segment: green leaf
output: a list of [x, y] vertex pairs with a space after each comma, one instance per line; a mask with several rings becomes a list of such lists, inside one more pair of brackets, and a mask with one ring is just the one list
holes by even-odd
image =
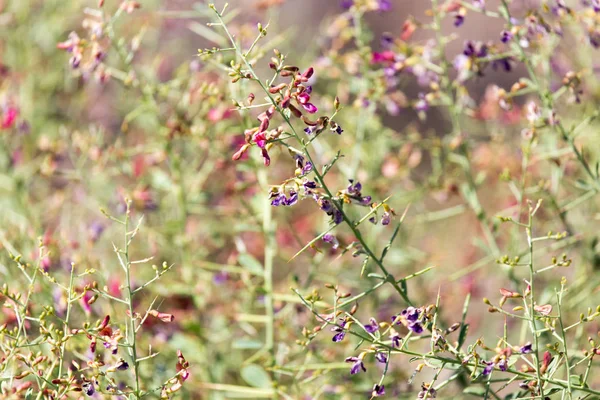
[[233, 343], [232, 348], [235, 349], [260, 349], [263, 345], [264, 344], [260, 341], [248, 339], [240, 339], [242, 340], [237, 340]]
[[465, 389], [464, 389], [463, 393], [466, 394], [479, 397], [484, 397], [484, 396], [486, 392], [486, 388], [484, 387], [469, 387]]
[[247, 253], [243, 253], [238, 256], [238, 261], [242, 267], [246, 268], [252, 273], [256, 275], [263, 275], [264, 272], [262, 264], [255, 258], [251, 255]]
[[245, 382], [251, 386], [259, 388], [271, 388], [271, 380], [268, 374], [261, 366], [254, 364], [250, 364], [243, 367], [240, 373], [242, 378]]

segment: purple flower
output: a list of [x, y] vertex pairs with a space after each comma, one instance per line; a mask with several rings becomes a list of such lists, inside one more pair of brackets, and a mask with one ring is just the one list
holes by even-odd
[[365, 329], [368, 333], [373, 333], [379, 329], [379, 326], [377, 322], [374, 318], [370, 318], [370, 323], [364, 325]]
[[335, 209], [333, 213], [333, 221], [335, 225], [336, 225], [340, 224], [343, 220], [343, 216], [341, 212], [339, 210]]
[[303, 186], [306, 192], [309, 193], [311, 189], [316, 189], [317, 185], [316, 182], [308, 180], [307, 179], [304, 183], [303, 181]]
[[346, 322], [345, 320], [341, 319], [341, 321], [339, 325], [332, 328], [331, 329], [332, 332], [338, 332], [333, 336], [332, 341], [335, 342], [341, 342], [345, 337], [346, 332], [344, 330]]
[[340, 2], [340, 6], [345, 9], [347, 9], [351, 8], [354, 3], [354, 1], [352, 0], [341, 0]]
[[419, 93], [418, 98], [419, 96], [419, 100], [415, 103], [414, 107], [416, 111], [423, 112], [427, 111], [429, 108], [429, 104], [425, 96], [425, 94], [421, 93]]
[[391, 214], [388, 212], [384, 212], [382, 216], [381, 221], [382, 225], [389, 225], [389, 224], [391, 221]]
[[371, 393], [372, 397], [379, 397], [385, 395], [385, 389], [384, 385], [381, 385], [375, 384]]
[[381, 11], [390, 11], [392, 7], [391, 0], [378, 0], [378, 10]]
[[508, 364], [506, 359], [501, 359], [498, 363], [498, 368], [502, 371], [506, 371], [508, 368]]
[[340, 135], [344, 132], [341, 126], [339, 125], [337, 125], [334, 131], [339, 135]]
[[389, 33], [388, 34], [387, 32], [382, 34], [380, 42], [381, 42], [381, 46], [384, 48], [389, 49], [394, 42], [394, 40], [393, 36]]
[[302, 168], [302, 175], [306, 175], [312, 171], [313, 169], [313, 165], [311, 162], [307, 162]]
[[339, 246], [339, 242], [337, 238], [333, 235], [329, 233], [328, 233], [323, 236], [322, 240], [327, 243], [331, 244], [333, 249], [337, 249]]
[[285, 195], [286, 194], [280, 193], [279, 194], [275, 196], [271, 202], [271, 205], [277, 207], [282, 205], [286, 205], [287, 199]]
[[350, 357], [346, 358], [345, 362], [349, 362], [353, 363], [351, 367], [350, 373], [353, 375], [358, 373], [362, 368], [363, 372], [366, 372], [366, 368], [363, 363], [362, 359], [361, 359], [357, 357]]
[[314, 128], [309, 126], [304, 129], [304, 132], [308, 135], [312, 135], [314, 131]]
[[409, 325], [409, 329], [414, 333], [417, 334], [421, 334], [423, 331], [424, 330], [421, 324], [417, 322], [414, 323]]
[[483, 376], [489, 376], [493, 370], [495, 365], [493, 362], [485, 362], [486, 366], [482, 372]]
[[465, 20], [465, 16], [460, 14], [456, 14], [458, 15], [455, 15], [454, 24], [455, 27], [459, 27], [463, 25]]
[[332, 337], [332, 341], [338, 343], [336, 342], [341, 342], [345, 337], [345, 333], [346, 332], [342, 331], [336, 334]]
[[290, 192], [290, 197], [286, 199], [285, 204], [287, 206], [291, 206], [297, 203], [298, 199], [298, 194], [296, 191], [292, 190]]
[[396, 348], [400, 347], [401, 343], [401, 338], [399, 334], [397, 332], [393, 331], [393, 332], [390, 337], [390, 338], [392, 342], [392, 346]]
[[522, 354], [528, 354], [533, 352], [532, 343], [528, 343], [526, 344], [520, 348], [521, 355]]
[[330, 214], [332, 213], [334, 208], [332, 202], [327, 199], [320, 199], [319, 203], [320, 203], [321, 210], [322, 210], [328, 214]]
[[318, 109], [314, 104], [310, 103], [304, 103], [306, 104], [302, 104], [302, 107], [308, 112], [312, 114], [316, 113], [318, 110]]
[[387, 364], [388, 360], [388, 359], [387, 355], [381, 352], [377, 352], [379, 353], [376, 353], [375, 357], [377, 361], [383, 364]]
[[83, 390], [86, 395], [91, 396], [95, 394], [95, 387], [93, 383], [94, 382], [85, 382], [84, 384], [83, 382], [82, 388]]
[[513, 36], [511, 32], [504, 30], [501, 33], [501, 40], [503, 43], [507, 43], [511, 40]]
[[401, 312], [401, 315], [405, 317], [408, 321], [412, 323], [416, 322], [419, 318], [420, 314], [420, 310], [416, 308], [411, 306]]
[[120, 371], [124, 371], [128, 369], [129, 369], [129, 365], [125, 360], [121, 359], [120, 359], [118, 363], [116, 365], [116, 369]]

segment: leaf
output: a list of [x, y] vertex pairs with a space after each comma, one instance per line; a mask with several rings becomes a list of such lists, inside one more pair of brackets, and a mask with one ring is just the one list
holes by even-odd
[[262, 264], [255, 258], [251, 255], [247, 253], [243, 253], [238, 256], [238, 262], [251, 273], [262, 276], [264, 272]]
[[235, 349], [259, 349], [263, 347], [263, 343], [260, 341], [248, 339], [240, 339], [242, 340], [237, 340], [233, 342], [232, 348]]
[[466, 394], [479, 397], [484, 397], [484, 396], [486, 392], [486, 388], [484, 387], [469, 387], [465, 389], [464, 389], [463, 393]]
[[251, 386], [259, 388], [271, 388], [271, 380], [268, 374], [261, 366], [254, 364], [250, 364], [243, 367], [240, 373], [241, 376], [244, 381]]

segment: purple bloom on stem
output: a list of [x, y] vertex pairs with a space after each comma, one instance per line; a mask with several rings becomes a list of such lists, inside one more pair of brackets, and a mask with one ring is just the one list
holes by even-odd
[[277, 195], [276, 196], [271, 202], [271, 205], [277, 207], [282, 205], [286, 205], [287, 199], [285, 195], [286, 194], [281, 193]]
[[403, 310], [401, 314], [410, 322], [416, 322], [419, 318], [420, 313], [419, 309], [416, 308], [411, 306], [404, 310]]
[[291, 206], [297, 203], [298, 199], [298, 193], [295, 191], [291, 190], [290, 193], [290, 197], [285, 201], [285, 205], [290, 206]]
[[486, 364], [487, 364], [482, 373], [484, 377], [485, 376], [489, 376], [493, 370], [495, 365], [494, 364], [493, 362], [486, 362]]
[[83, 390], [86, 395], [91, 396], [95, 394], [95, 387], [93, 383], [94, 382], [85, 382], [84, 384], [83, 382], [82, 388]]
[[324, 242], [331, 244], [333, 249], [337, 249], [339, 246], [339, 242], [335, 236], [329, 233], [327, 233], [322, 238]]
[[311, 189], [316, 189], [317, 187], [317, 186], [316, 182], [308, 180], [303, 183], [303, 186], [307, 192], [308, 191]]
[[383, 33], [381, 37], [381, 46], [385, 48], [389, 48], [394, 42], [394, 40], [393, 36], [389, 33]]
[[360, 358], [356, 357], [350, 357], [346, 358], [345, 362], [349, 362], [353, 363], [351, 367], [350, 373], [353, 375], [358, 373], [362, 368], [363, 372], [366, 372], [366, 368], [363, 363], [363, 362]]
[[314, 128], [312, 127], [306, 127], [304, 130], [304, 132], [308, 135], [312, 135], [314, 131]]
[[336, 125], [338, 126], [336, 127], [335, 132], [339, 135], [340, 135], [344, 132], [341, 126], [340, 125]]
[[511, 40], [513, 36], [511, 32], [504, 30], [501, 33], [501, 40], [503, 43], [507, 43]]
[[502, 359], [498, 362], [498, 366], [501, 371], [506, 371], [508, 368], [508, 364], [506, 359]]
[[455, 14], [454, 25], [455, 27], [459, 27], [463, 25], [465, 20], [465, 19], [464, 15], [458, 14], [456, 16]]
[[345, 332], [343, 331], [338, 333], [333, 336], [332, 341], [338, 343], [336, 342], [340, 342], [344, 339], [345, 335]]
[[307, 162], [302, 169], [302, 175], [306, 175], [311, 172], [313, 168], [313, 164], [311, 162]]
[[333, 336], [332, 341], [335, 342], [340, 342], [345, 338], [345, 334], [346, 334], [344, 329], [345, 325], [345, 321], [341, 320], [343, 321], [340, 324], [340, 326], [336, 326], [332, 328], [331, 329], [332, 332], [338, 332]]
[[370, 323], [364, 325], [365, 329], [368, 333], [373, 333], [379, 329], [379, 326], [377, 322], [374, 318], [370, 318]]
[[385, 389], [384, 385], [381, 385], [375, 384], [371, 393], [372, 397], [379, 397], [385, 395]]
[[388, 212], [384, 212], [382, 216], [381, 221], [382, 225], [389, 225], [389, 224], [391, 221], [391, 214]]
[[522, 354], [528, 354], [533, 352], [532, 343], [528, 343], [526, 344], [520, 348], [521, 355]]
[[423, 331], [424, 330], [421, 324], [419, 323], [414, 323], [409, 325], [409, 329], [416, 334], [421, 334]]
[[400, 335], [396, 332], [393, 332], [391, 336], [392, 346], [397, 348], [400, 347], [401, 343], [401, 339]]
[[377, 353], [376, 353], [375, 357], [377, 361], [383, 364], [386, 364], [388, 360], [388, 358], [386, 354], [379, 352]]
[[333, 221], [336, 225], [340, 224], [343, 220], [343, 216], [341, 212], [340, 211], [336, 209], [333, 213]]
[[318, 109], [314, 104], [310, 103], [305, 103], [307, 104], [302, 104], [302, 107], [308, 112], [312, 114], [316, 113], [318, 110]]
[[427, 111], [429, 108], [429, 104], [424, 94], [422, 93], [420, 93], [418, 97], [419, 97], [419, 100], [415, 103], [415, 107], [414, 105], [416, 111]]

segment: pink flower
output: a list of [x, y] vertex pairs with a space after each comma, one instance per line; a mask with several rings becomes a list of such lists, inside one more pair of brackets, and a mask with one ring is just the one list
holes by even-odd
[[19, 110], [17, 108], [13, 107], [9, 107], [3, 115], [1, 124], [1, 128], [3, 129], [7, 129], [11, 128], [14, 124], [19, 114]]

